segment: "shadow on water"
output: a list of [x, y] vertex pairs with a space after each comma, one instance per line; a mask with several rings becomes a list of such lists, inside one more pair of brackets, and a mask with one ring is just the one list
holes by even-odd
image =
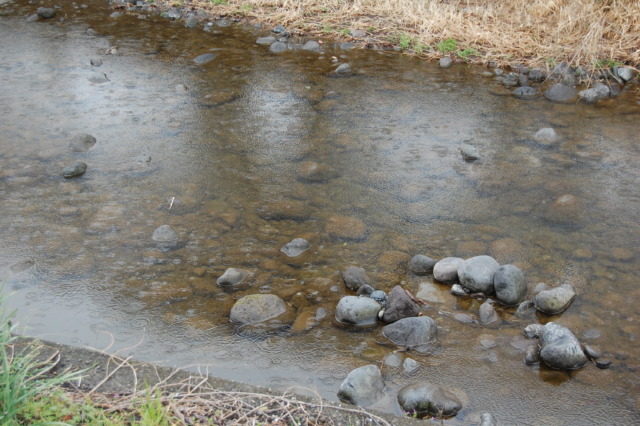
[[[426, 380], [456, 389], [467, 405], [451, 423], [470, 424], [489, 410], [504, 424], [612, 424], [632, 424], [638, 417], [638, 306], [639, 178], [637, 133], [640, 105], [637, 92], [627, 91], [604, 107], [517, 100], [476, 67], [457, 66], [444, 70], [419, 60], [381, 51], [339, 50], [327, 42], [323, 53], [295, 51], [277, 55], [254, 43], [262, 32], [234, 25], [207, 32], [154, 16], [123, 15], [113, 19], [99, 4], [81, 8], [63, 1], [58, 12], [66, 21], [24, 22], [32, 6], [5, 2], [0, 20], [0, 115], [0, 191], [2, 198], [0, 269], [27, 332], [64, 343], [100, 348], [174, 366], [207, 365], [210, 372], [221, 377], [280, 388], [306, 386], [335, 401], [338, 385], [352, 369], [369, 363], [383, 366], [389, 396], [406, 384]], [[488, 254], [522, 269], [531, 288], [539, 282], [573, 284], [579, 295], [570, 308], [553, 320], [572, 329], [582, 341], [599, 346], [615, 363], [606, 371], [591, 365], [570, 375], [522, 364], [526, 342], [521, 331], [530, 321], [547, 322], [549, 318], [516, 319], [512, 309], [500, 309], [500, 326], [482, 327], [457, 321], [454, 314], [478, 315], [479, 302], [453, 297], [446, 286], [435, 284], [427, 313], [439, 323], [439, 346], [429, 353], [401, 352], [385, 343], [378, 327], [356, 331], [335, 326], [333, 316], [338, 299], [347, 293], [339, 274], [351, 265], [364, 267], [378, 288], [387, 291], [399, 283], [416, 294], [430, 278], [407, 274], [406, 263], [417, 252], [436, 258]], [[295, 308], [295, 323], [238, 327], [228, 322], [230, 309], [238, 298], [259, 292], [277, 294]], [[230, 292], [215, 283], [229, 266], [250, 271], [243, 287]], [[80, 132], [95, 135], [97, 144], [84, 154], [70, 150], [68, 141]], [[297, 258], [287, 258], [279, 249], [294, 238], [305, 238], [312, 247]], [[88, 164], [87, 173], [75, 179], [63, 179], [62, 168], [78, 159]], [[560, 140], [543, 144], [533, 138], [542, 127], [555, 127]], [[470, 144], [483, 154], [480, 161], [465, 163], [457, 149]], [[336, 79], [333, 55], [352, 64], [354, 73]], [[160, 225], [169, 225], [176, 235], [158, 242], [150, 237]], [[406, 358], [417, 360], [418, 368], [410, 373], [400, 367]], [[381, 409], [400, 413], [391, 396]], [[211, 61], [197, 65], [192, 59], [213, 52]], [[90, 59], [101, 59], [101, 67], [91, 67]], [[86, 35], [90, 26], [99, 36]]]

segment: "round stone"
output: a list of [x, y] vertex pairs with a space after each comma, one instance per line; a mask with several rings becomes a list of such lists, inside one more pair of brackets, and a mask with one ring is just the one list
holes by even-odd
[[87, 168], [87, 164], [79, 161], [65, 167], [62, 172], [62, 176], [66, 178], [71, 178], [80, 176], [85, 173]]

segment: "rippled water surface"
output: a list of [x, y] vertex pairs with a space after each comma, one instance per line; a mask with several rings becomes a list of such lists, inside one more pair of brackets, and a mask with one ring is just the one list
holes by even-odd
[[[197, 366], [217, 376], [283, 389], [300, 385], [335, 401], [338, 386], [351, 369], [367, 364], [381, 365], [389, 389], [379, 408], [398, 413], [395, 390], [423, 379], [455, 389], [465, 401], [465, 409], [448, 424], [472, 424], [485, 412], [492, 412], [501, 424], [637, 424], [640, 381], [638, 288], [640, 100], [633, 88], [603, 106], [568, 105], [514, 99], [497, 81], [483, 76], [480, 68], [459, 65], [447, 70], [393, 53], [338, 49], [326, 42], [324, 53], [293, 51], [276, 55], [253, 42], [264, 32], [234, 25], [216, 26], [210, 33], [156, 17], [131, 14], [111, 19], [105, 4], [96, 0], [83, 9], [63, 0], [56, 19], [27, 24], [24, 19], [35, 8], [16, 1], [3, 3], [0, 21], [0, 171], [1, 217], [0, 272], [22, 325], [34, 336], [176, 366]], [[452, 297], [448, 287], [436, 283], [437, 297], [425, 312], [439, 323], [439, 348], [433, 353], [394, 352], [376, 329], [346, 331], [332, 322], [334, 308], [346, 291], [339, 274], [350, 265], [364, 267], [380, 290], [402, 284], [416, 294], [429, 278], [407, 274], [406, 261], [419, 252], [435, 258], [487, 254], [523, 269], [529, 285], [572, 283], [579, 296], [562, 316], [518, 320], [511, 309], [500, 309], [500, 325], [493, 327], [460, 324], [452, 316], [463, 312], [477, 318], [479, 302]], [[606, 371], [591, 365], [569, 374], [523, 365], [525, 324], [552, 320], [570, 328], [583, 341], [599, 347], [614, 364]], [[259, 292], [276, 293], [294, 307], [299, 319], [319, 317], [312, 329], [296, 328], [278, 332], [264, 327], [238, 328], [228, 322], [230, 308], [239, 297]], [[366, 235], [358, 240], [336, 237], [326, 226], [338, 217], [354, 218], [366, 225]], [[214, 283], [229, 266], [251, 271], [248, 287], [226, 293]], [[312, 248], [299, 258], [287, 259], [279, 248], [298, 236], [309, 240]], [[98, 143], [86, 153], [71, 152], [69, 141], [80, 132], [95, 135]], [[154, 230], [165, 223], [179, 233], [176, 245], [161, 245], [150, 238]], [[561, 141], [551, 145], [537, 144], [532, 137], [542, 127], [555, 127]], [[63, 179], [61, 169], [77, 160], [88, 163], [88, 171], [77, 179]], [[467, 143], [483, 153], [481, 162], [465, 163], [457, 149]], [[354, 74], [337, 78], [333, 55], [352, 65]], [[410, 375], [394, 365], [408, 356], [418, 361], [420, 368]], [[214, 52], [215, 60], [198, 66], [192, 58]], [[96, 72], [107, 74], [108, 82], [94, 83]], [[314, 162], [322, 172], [320, 177], [308, 173]], [[104, 61], [100, 68], [90, 66], [91, 58]], [[90, 26], [99, 36], [86, 35]]]

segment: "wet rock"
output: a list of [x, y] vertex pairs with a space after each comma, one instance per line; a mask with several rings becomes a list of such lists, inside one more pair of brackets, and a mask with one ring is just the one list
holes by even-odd
[[414, 414], [420, 418], [425, 416], [446, 417], [455, 416], [462, 408], [462, 403], [453, 392], [445, 388], [429, 383], [420, 383], [406, 386], [398, 392], [398, 402], [404, 411], [410, 415]]
[[519, 304], [517, 310], [516, 308], [515, 316], [519, 318], [526, 318], [532, 315], [533, 314], [535, 305], [532, 301], [524, 301]]
[[387, 302], [387, 295], [384, 291], [380, 290], [374, 290], [370, 295], [371, 298], [377, 302], [382, 306], [385, 307]]
[[524, 329], [524, 335], [528, 338], [532, 339], [533, 338], [539, 338], [539, 337], [545, 327], [541, 324], [528, 324]]
[[43, 7], [38, 7], [36, 12], [38, 17], [45, 19], [49, 19], [55, 17], [56, 13], [55, 9], [51, 8]]
[[490, 246], [492, 256], [500, 263], [503, 264], [509, 263], [521, 260], [523, 253], [522, 245], [516, 240], [512, 238], [502, 238], [492, 242]]
[[219, 286], [224, 287], [232, 287], [237, 285], [241, 283], [250, 275], [249, 272], [243, 269], [233, 268], [229, 268], [225, 270], [224, 274], [217, 279], [216, 282]]
[[543, 362], [552, 368], [564, 370], [571, 370], [583, 367], [588, 361], [577, 338], [572, 334], [570, 330], [553, 322], [549, 322], [544, 327], [540, 336], [540, 357]]
[[534, 365], [540, 363], [539, 349], [537, 344], [533, 344], [528, 346], [525, 352], [524, 361], [526, 365]]
[[610, 254], [611, 259], [615, 261], [622, 262], [627, 262], [633, 260], [635, 256], [633, 251], [630, 249], [622, 247], [616, 247], [611, 249]]
[[417, 290], [416, 295], [417, 298], [426, 302], [437, 304], [444, 303], [444, 300], [438, 287], [432, 283], [425, 282], [419, 284], [418, 292]]
[[87, 164], [79, 161], [74, 163], [63, 168], [62, 172], [62, 176], [66, 178], [72, 178], [77, 177], [82, 175], [86, 172], [87, 168]]
[[372, 283], [365, 270], [361, 267], [349, 266], [342, 274], [343, 279], [347, 288], [352, 289], [350, 290], [358, 291], [361, 286], [366, 285], [371, 286]]
[[409, 261], [408, 266], [409, 270], [414, 274], [419, 276], [423, 276], [428, 274], [432, 272], [435, 265], [437, 261], [425, 255], [417, 254]]
[[278, 25], [272, 29], [272, 32], [278, 34], [286, 34], [287, 32], [285, 28], [281, 25]]
[[173, 9], [168, 10], [161, 15], [168, 19], [175, 20], [179, 20], [182, 16], [181, 12], [179, 10], [175, 9], [171, 8]]
[[609, 97], [611, 92], [609, 87], [601, 83], [595, 83], [594, 87], [583, 90], [578, 93], [578, 97], [582, 100], [588, 103], [593, 103], [598, 101]]
[[434, 320], [427, 316], [404, 318], [397, 321], [382, 328], [382, 334], [394, 344], [403, 347], [420, 352], [424, 352], [431, 348], [436, 341], [437, 335], [437, 326]]
[[367, 229], [365, 224], [361, 221], [355, 218], [344, 216], [333, 216], [328, 219], [325, 229], [325, 231], [334, 237], [351, 240], [362, 240], [366, 238]]
[[474, 323], [474, 318], [470, 315], [462, 313], [457, 313], [453, 315], [453, 318], [457, 321], [464, 324], [470, 324]]
[[514, 96], [519, 97], [517, 98], [525, 99], [535, 97], [538, 93], [536, 89], [530, 86], [523, 86], [516, 88], [513, 92]]
[[261, 218], [269, 220], [289, 220], [300, 221], [310, 219], [309, 208], [305, 202], [293, 200], [295, 201], [279, 201], [266, 203], [262, 205], [257, 209], [257, 213]]
[[545, 80], [546, 78], [546, 73], [540, 69], [536, 68], [532, 68], [534, 69], [531, 69], [528, 75], [529, 80], [533, 82], [541, 82]]
[[302, 49], [308, 51], [315, 51], [317, 52], [321, 50], [321, 48], [320, 44], [316, 41], [308, 41], [303, 45]]
[[205, 53], [198, 56], [193, 59], [193, 62], [199, 65], [202, 65], [207, 63], [213, 60], [217, 57], [217, 55], [213, 53]]
[[543, 145], [549, 147], [556, 143], [560, 139], [556, 132], [553, 128], [542, 128], [536, 132], [534, 136], [534, 140]]
[[390, 367], [395, 368], [399, 367], [402, 363], [402, 358], [398, 353], [392, 352], [392, 353], [388, 355], [384, 358], [383, 363], [386, 366]]
[[102, 72], [97, 71], [93, 73], [88, 77], [88, 81], [94, 83], [98, 84], [102, 84], [110, 81], [106, 74]]
[[478, 341], [482, 349], [491, 349], [497, 346], [497, 342], [496, 337], [490, 334], [483, 334], [478, 337]]
[[496, 271], [494, 277], [494, 288], [496, 295], [496, 299], [501, 303], [507, 306], [513, 306], [521, 302], [526, 295], [527, 287], [524, 276], [520, 269], [513, 265], [501, 265]]
[[551, 222], [569, 224], [576, 224], [582, 216], [583, 206], [581, 200], [575, 196], [570, 194], [563, 194], [552, 202], [543, 213], [544, 219]]
[[538, 311], [548, 314], [558, 314], [566, 310], [576, 296], [576, 294], [573, 288], [570, 284], [562, 284], [564, 285], [547, 290], [542, 291], [535, 296], [534, 302]]
[[421, 367], [419, 366], [418, 362], [411, 358], [406, 358], [403, 363], [403, 368], [406, 373], [412, 373]]
[[464, 261], [462, 258], [452, 257], [446, 257], [437, 262], [434, 266], [433, 270], [434, 278], [438, 281], [445, 283], [451, 283], [458, 282], [459, 279], [458, 274], [458, 270]]
[[611, 360], [605, 359], [600, 359], [595, 361], [596, 366], [601, 369], [607, 369], [611, 366], [612, 362]]
[[263, 322], [277, 317], [287, 312], [289, 308], [284, 301], [277, 296], [272, 294], [253, 294], [240, 298], [233, 306], [230, 313], [230, 318], [231, 322], [242, 324], [253, 324]]
[[30, 15], [26, 18], [26, 22], [29, 23], [37, 22], [39, 18], [37, 13], [33, 13], [35, 14]]
[[589, 345], [583, 345], [583, 351], [587, 357], [591, 360], [595, 360], [601, 358], [602, 354], [599, 350]]
[[261, 37], [256, 40], [256, 44], [263, 45], [269, 45], [273, 44], [276, 40], [276, 38], [272, 36], [269, 36], [265, 37]]
[[417, 316], [420, 312], [420, 305], [412, 300], [405, 290], [400, 286], [395, 286], [389, 293], [385, 310], [382, 319], [386, 323], [392, 323], [404, 318]]
[[342, 50], [351, 50], [356, 48], [355, 44], [351, 42], [342, 42], [341, 44], [340, 42], [339, 48]]
[[458, 275], [461, 285], [472, 292], [482, 292], [486, 294], [492, 294], [494, 290], [494, 286], [493, 281], [495, 273], [500, 266], [496, 260], [489, 256], [484, 255], [473, 257], [464, 261], [458, 270]]
[[363, 296], [370, 297], [370, 296], [375, 290], [373, 287], [367, 284], [364, 284], [359, 287], [356, 293], [357, 296]]
[[379, 311], [382, 309], [381, 305], [371, 298], [354, 296], [344, 296], [337, 304], [335, 316], [337, 321], [342, 323], [356, 325], [368, 325], [375, 324], [377, 320]]
[[465, 145], [460, 148], [459, 149], [461, 154], [464, 161], [470, 162], [478, 160], [482, 157], [481, 156], [479, 152], [475, 147], [467, 145]]
[[481, 422], [480, 420], [479, 426], [497, 426], [497, 422], [491, 413], [483, 413], [481, 417]]
[[617, 76], [625, 82], [628, 82], [633, 79], [634, 74], [634, 70], [631, 68], [626, 67], [622, 67], [617, 69]]
[[317, 312], [313, 309], [307, 309], [300, 312], [291, 326], [291, 330], [296, 333], [301, 333], [306, 332], [312, 329], [319, 324], [319, 320]]
[[306, 161], [301, 163], [297, 170], [299, 179], [304, 181], [318, 183], [328, 182], [331, 179], [338, 177], [338, 173], [329, 166], [311, 161]]
[[470, 292], [467, 290], [459, 284], [453, 284], [450, 291], [453, 295], [460, 296], [467, 296]]
[[90, 148], [94, 146], [96, 142], [96, 138], [91, 135], [87, 134], [81, 134], [74, 136], [71, 140], [69, 145], [72, 151], [84, 153], [89, 151]]
[[185, 20], [184, 25], [187, 28], [196, 28], [199, 24], [198, 18], [196, 16], [192, 15], [191, 15]]
[[498, 321], [499, 318], [490, 300], [486, 300], [479, 308], [479, 322], [483, 325], [487, 325], [492, 323]]
[[122, 15], [122, 13], [117, 11], [112, 13], [109, 16], [110, 18], [115, 19], [120, 18]]
[[519, 75], [516, 73], [509, 73], [502, 78], [502, 82], [505, 87], [513, 87], [518, 85], [519, 83]]
[[270, 47], [270, 51], [276, 53], [281, 53], [285, 52], [289, 49], [288, 48], [287, 44], [282, 42], [277, 41], [273, 43], [272, 43]]
[[336, 68], [335, 72], [339, 74], [351, 73], [351, 65], [347, 63], [343, 63]]
[[103, 60], [99, 58], [93, 58], [89, 60], [91, 61], [90, 62], [91, 66], [95, 67], [99, 67], [103, 65]]
[[568, 85], [561, 83], [556, 83], [551, 86], [545, 91], [544, 96], [548, 99], [552, 101], [560, 102], [564, 102], [572, 100], [576, 97], [576, 89]]
[[582, 337], [585, 339], [597, 339], [601, 337], [602, 335], [601, 331], [597, 329], [593, 328], [584, 331]]
[[439, 66], [442, 68], [448, 68], [453, 64], [453, 60], [449, 57], [444, 57], [439, 59]]
[[283, 246], [280, 251], [284, 253], [289, 257], [295, 257], [299, 255], [308, 250], [310, 246], [308, 241], [302, 238], [296, 238], [291, 241]]
[[380, 399], [383, 395], [384, 383], [380, 369], [374, 365], [367, 365], [351, 371], [347, 376], [340, 386], [337, 396], [343, 402], [358, 406], [365, 407], [371, 405]]

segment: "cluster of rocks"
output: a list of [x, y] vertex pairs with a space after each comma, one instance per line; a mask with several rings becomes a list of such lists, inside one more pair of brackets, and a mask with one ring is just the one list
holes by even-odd
[[[95, 144], [97, 139], [93, 136], [88, 134], [78, 134], [71, 139], [69, 146], [73, 153], [87, 153]], [[66, 178], [74, 178], [83, 175], [87, 169], [87, 164], [81, 161], [76, 161], [64, 167], [62, 171], [62, 176]]]

